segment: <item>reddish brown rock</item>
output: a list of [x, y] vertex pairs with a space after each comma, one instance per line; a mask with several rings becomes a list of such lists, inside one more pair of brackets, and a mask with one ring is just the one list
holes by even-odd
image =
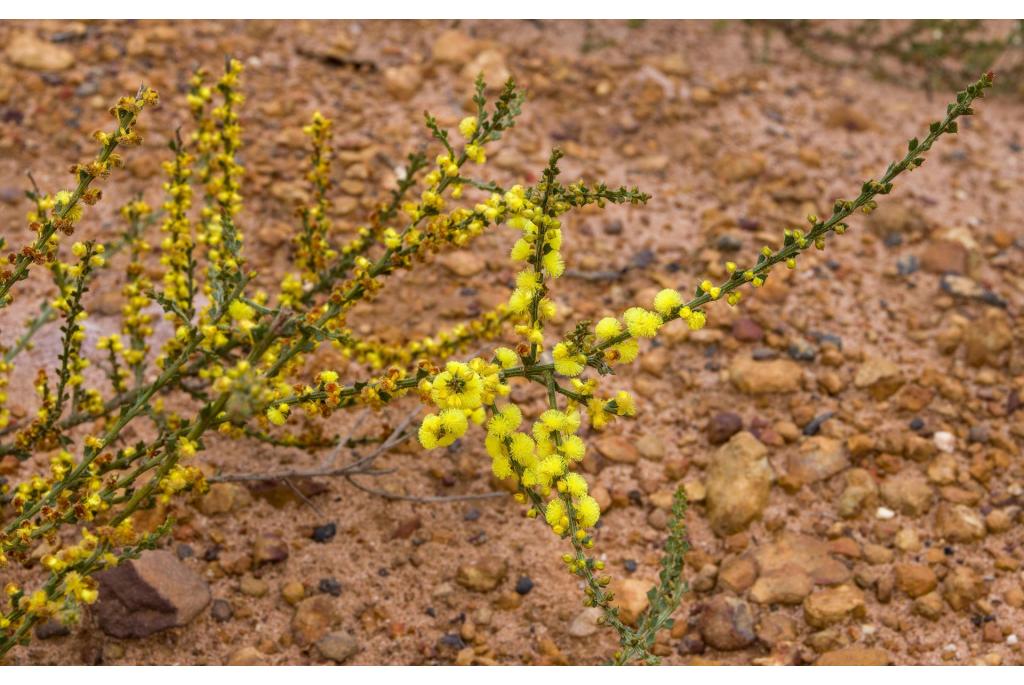
[[765, 394], [792, 393], [799, 389], [802, 381], [803, 371], [797, 363], [788, 359], [778, 359], [766, 361], [757, 361], [750, 357], [738, 356], [732, 363], [729, 370], [729, 377], [734, 386], [743, 393], [752, 395]]
[[934, 492], [924, 475], [914, 469], [906, 469], [883, 482], [880, 489], [885, 504], [900, 513], [910, 516], [920, 516], [930, 511], [934, 498]]
[[291, 625], [292, 634], [296, 643], [304, 648], [321, 640], [334, 626], [340, 618], [334, 598], [327, 595], [316, 595], [299, 602], [292, 618]]
[[799, 567], [790, 565], [768, 575], [761, 575], [754, 584], [750, 592], [750, 599], [759, 604], [776, 604], [793, 605], [800, 604], [812, 591], [814, 587], [813, 581], [809, 575]]
[[940, 240], [929, 243], [920, 256], [920, 264], [923, 271], [940, 275], [949, 273], [961, 275], [966, 272], [968, 261], [968, 251], [961, 242]]
[[785, 486], [796, 488], [826, 479], [844, 470], [850, 463], [842, 442], [825, 436], [815, 436], [805, 440], [796, 449], [792, 449], [787, 456], [786, 465]]
[[764, 338], [764, 329], [753, 320], [748, 317], [739, 317], [733, 322], [732, 331], [732, 335], [738, 340], [745, 342], [758, 342]]
[[630, 625], [635, 625], [641, 613], [647, 609], [649, 602], [647, 593], [651, 588], [652, 584], [639, 579], [631, 578], [615, 579], [609, 587], [614, 596], [612, 604], [618, 608], [620, 617], [623, 622]]
[[270, 535], [263, 535], [258, 538], [253, 546], [252, 558], [257, 566], [270, 563], [278, 563], [286, 560], [289, 556], [288, 546], [281, 537]]
[[784, 573], [790, 568], [800, 569], [812, 579], [816, 585], [836, 585], [846, 582], [851, 576], [849, 569], [840, 561], [830, 555], [826, 543], [813, 537], [790, 532], [785, 532], [777, 541], [760, 546], [753, 554], [762, 575], [774, 575]]
[[899, 367], [889, 360], [879, 357], [869, 357], [862, 364], [855, 375], [854, 382], [855, 387], [865, 389], [876, 400], [883, 400], [894, 394], [903, 384], [905, 380]]
[[638, 450], [630, 440], [618, 434], [610, 434], [602, 436], [595, 441], [594, 445], [598, 452], [607, 459], [614, 462], [632, 464], [637, 462], [640, 458], [640, 454]]
[[984, 521], [978, 511], [966, 505], [943, 502], [938, 505], [935, 515], [935, 531], [937, 535], [951, 542], [971, 542], [982, 539], [986, 534], [986, 529]]
[[719, 594], [706, 605], [700, 615], [698, 626], [704, 642], [716, 649], [727, 651], [741, 649], [753, 643], [756, 637], [752, 612], [748, 604], [740, 599]]
[[822, 629], [850, 618], [864, 618], [866, 611], [865, 598], [863, 592], [853, 584], [848, 584], [818, 591], [808, 596], [804, 602], [804, 614], [806, 622], [813, 628]]
[[708, 517], [713, 530], [720, 535], [728, 535], [741, 531], [760, 515], [767, 503], [774, 475], [766, 457], [768, 449], [749, 432], [744, 431], [736, 434], [724, 445], [717, 450], [709, 466], [706, 486], [707, 490]]
[[509, 566], [505, 560], [488, 559], [479, 564], [463, 564], [457, 569], [456, 582], [466, 588], [478, 592], [488, 592], [494, 590], [504, 580]]
[[986, 589], [984, 581], [973, 569], [965, 566], [957, 566], [944, 578], [942, 595], [951, 608], [957, 611], [962, 611], [970, 607], [972, 603], [985, 595]]
[[743, 428], [743, 420], [739, 415], [731, 412], [718, 412], [709, 421], [707, 431], [708, 440], [711, 444], [716, 445], [723, 444]]
[[895, 565], [896, 586], [913, 599], [933, 591], [937, 587], [938, 581], [936, 575], [932, 569], [922, 564], [904, 563]]
[[165, 550], [145, 551], [139, 559], [126, 562], [116, 567], [99, 572], [95, 576], [99, 584], [100, 598], [94, 608], [100, 628], [107, 634], [119, 638], [141, 638], [172, 627], [185, 625], [193, 619], [210, 603], [211, 596], [208, 584], [173, 554]]

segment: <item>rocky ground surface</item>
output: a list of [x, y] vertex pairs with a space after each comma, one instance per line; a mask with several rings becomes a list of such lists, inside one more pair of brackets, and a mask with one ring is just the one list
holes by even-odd
[[[709, 309], [709, 327], [695, 335], [675, 324], [606, 387], [629, 388], [638, 396], [639, 418], [584, 437], [593, 448], [583, 465], [605, 510], [597, 540], [626, 616], [642, 610], [657, 564], [673, 490], [682, 485], [690, 496], [689, 594], [655, 649], [671, 664], [1024, 664], [1024, 483], [1021, 343], [1024, 103], [1004, 84], [892, 194], [874, 216], [853, 220], [852, 230], [731, 310], [723, 303]], [[6, 237], [20, 243], [26, 170], [46, 189], [63, 187], [65, 166], [84, 158], [112, 100], [144, 81], [163, 92], [163, 107], [144, 116], [145, 147], [127, 153], [128, 168], [104, 186], [107, 196], [81, 230], [93, 237], [116, 230], [116, 206], [138, 192], [157, 205], [167, 134], [189, 124], [184, 99], [190, 68], [201, 63], [217, 70], [226, 52], [245, 62], [247, 205], [241, 216], [250, 262], [272, 286], [287, 264], [292, 202], [304, 198], [302, 123], [317, 108], [337, 120], [336, 224], [351, 233], [393, 182], [397, 164], [424, 139], [421, 111], [428, 108], [447, 126], [465, 116], [473, 75], [482, 70], [492, 84], [514, 73], [530, 94], [520, 125], [492, 150], [490, 170], [498, 182], [535, 181], [555, 143], [566, 151], [565, 174], [638, 186], [654, 195], [648, 207], [583, 212], [567, 219], [565, 253], [572, 269], [555, 291], [562, 328], [648, 302], [660, 286], [688, 290], [731, 258], [742, 263], [812, 212], [825, 215], [835, 197], [850, 197], [944, 112], [947, 95], [820, 66], [776, 38], [762, 48], [760, 32], [739, 23], [512, 22], [5, 23], [0, 28], [0, 216]], [[47, 624], [15, 663], [408, 664], [595, 664], [616, 648], [560, 562], [563, 545], [508, 498], [432, 503], [388, 500], [335, 479], [293, 484], [215, 485], [203, 499], [172, 506], [179, 523], [167, 548], [101, 578], [103, 600], [74, 627]], [[501, 230], [391, 283], [391, 297], [363, 309], [354, 326], [392, 340], [450, 326], [505, 299], [513, 268], [506, 259], [512, 236]], [[359, 483], [408, 496], [446, 496], [493, 491], [488, 461], [474, 433], [448, 452], [424, 454], [408, 443], [379, 460], [394, 472]], [[233, 473], [314, 464], [320, 457], [255, 444], [214, 441], [199, 459], [211, 469]], [[37, 366], [51, 363], [56, 337], [51, 327], [11, 382], [15, 417], [34, 412], [30, 382]], [[93, 290], [89, 337], [118, 329], [119, 276], [113, 271]], [[2, 341], [10, 342], [33, 307], [32, 290], [49, 297], [45, 278], [34, 278], [3, 320]], [[415, 409], [411, 400], [360, 427], [371, 432]], [[18, 480], [42, 465], [6, 462], [0, 473]], [[351, 422], [336, 415], [327, 429], [344, 433]], [[16, 579], [40, 577], [31, 570], [4, 572]], [[346, 377], [366, 375], [353, 363]]]

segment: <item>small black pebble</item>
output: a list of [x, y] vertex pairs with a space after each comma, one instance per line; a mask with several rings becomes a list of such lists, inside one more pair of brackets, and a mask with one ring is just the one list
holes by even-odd
[[336, 524], [332, 522], [320, 526], [316, 526], [313, 531], [312, 538], [315, 542], [322, 543], [326, 543], [335, 537], [337, 530]]
[[915, 431], [919, 431], [923, 428], [925, 424], [923, 420], [919, 417], [914, 417], [910, 422], [909, 427]]
[[436, 611], [433, 607], [428, 607], [425, 612], [428, 616], [430, 616], [434, 618], [437, 616]]
[[474, 508], [467, 511], [464, 515], [464, 521], [475, 521], [479, 519], [481, 515], [480, 510]]
[[519, 595], [526, 595], [533, 589], [534, 585], [533, 581], [528, 576], [522, 576], [516, 581], [515, 590]]
[[445, 646], [460, 650], [466, 646], [464, 642], [458, 634], [446, 634], [440, 638], [440, 643]]
[[183, 560], [194, 556], [194, 551], [192, 547], [187, 544], [179, 544], [176, 550], [176, 553], [179, 559]]
[[803, 434], [806, 436], [813, 436], [818, 434], [823, 423], [833, 416], [834, 412], [829, 411], [818, 416], [811, 420], [803, 429]]
[[218, 622], [224, 622], [228, 621], [232, 618], [234, 613], [233, 608], [230, 603], [222, 599], [217, 599], [213, 601], [211, 608], [211, 616]]
[[222, 547], [218, 544], [217, 544], [209, 548], [204, 552], [203, 556], [203, 560], [209, 562], [216, 561], [219, 557], [220, 552], [222, 551]]
[[380, 568], [378, 571], [378, 575], [381, 577], [386, 577], [390, 576], [390, 571], [386, 568]]
[[954, 553], [954, 548], [951, 546], [946, 546], [943, 551], [946, 556], [952, 556]]
[[340, 596], [342, 591], [342, 587], [339, 581], [332, 577], [321, 579], [318, 584], [318, 588], [320, 592], [336, 597]]
[[626, 559], [624, 563], [625, 570], [630, 573], [632, 573], [636, 571], [638, 567], [637, 562], [632, 559]]

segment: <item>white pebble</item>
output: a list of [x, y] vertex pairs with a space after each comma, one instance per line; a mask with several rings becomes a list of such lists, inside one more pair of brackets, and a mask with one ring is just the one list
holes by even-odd
[[893, 518], [896, 516], [896, 512], [886, 507], [878, 507], [876, 514], [876, 518], [883, 520], [888, 520]]
[[956, 438], [952, 433], [942, 431], [934, 432], [933, 439], [934, 443], [941, 452], [951, 453], [955, 450]]
[[1010, 634], [1006, 639], [1006, 644], [1012, 646], [1017, 645], [1019, 641], [1018, 637], [1014, 634]]

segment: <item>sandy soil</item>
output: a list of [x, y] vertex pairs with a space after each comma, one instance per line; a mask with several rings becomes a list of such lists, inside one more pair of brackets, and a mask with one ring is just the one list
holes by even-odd
[[[997, 87], [958, 137], [941, 140], [922, 169], [901, 180], [876, 216], [856, 219], [852, 231], [731, 311], [723, 304], [709, 310], [709, 328], [696, 335], [669, 328], [659, 348], [605, 386], [634, 390], [640, 418], [611, 428], [640, 450], [635, 464], [605, 458], [617, 445], [594, 451], [586, 466], [611, 499], [596, 544], [616, 579], [654, 579], [665, 520], [664, 495], [683, 483], [695, 497], [688, 576], [694, 586], [659, 646], [667, 663], [809, 663], [845, 647], [872, 649], [894, 664], [1024, 663], [1019, 643], [1024, 627], [1021, 413], [1016, 411], [1024, 373], [1021, 345], [1022, 100]], [[809, 213], [827, 214], [835, 197], [850, 197], [944, 112], [947, 95], [812, 64], [776, 36], [762, 54], [760, 33], [736, 22], [262, 22], [222, 23], [0, 23], [0, 44], [31, 31], [74, 55], [73, 69], [43, 73], [0, 62], [0, 221], [12, 243], [28, 206], [22, 198], [26, 170], [46, 189], [66, 183], [65, 166], [90, 154], [88, 134], [106, 122], [105, 107], [143, 81], [161, 91], [164, 106], [144, 117], [145, 148], [127, 153], [128, 169], [104, 185], [105, 199], [82, 227], [83, 235], [106, 235], [116, 227], [115, 207], [139, 191], [157, 205], [166, 135], [188, 122], [184, 99], [190, 69], [200, 63], [217, 70], [225, 53], [245, 62], [247, 205], [241, 216], [250, 262], [272, 287], [287, 265], [292, 200], [304, 192], [301, 125], [315, 108], [337, 121], [337, 226], [352, 232], [389, 187], [405, 154], [426, 141], [421, 112], [428, 108], [446, 126], [463, 117], [473, 76], [482, 68], [493, 84], [510, 72], [530, 91], [521, 122], [493, 151], [491, 172], [499, 183], [535, 181], [555, 143], [565, 149], [564, 174], [638, 187], [654, 195], [648, 206], [579, 213], [567, 219], [565, 255], [575, 272], [556, 284], [563, 328], [647, 302], [660, 286], [687, 290], [730, 258], [743, 262]], [[430, 504], [387, 500], [336, 480], [322, 480], [324, 493], [275, 505], [261, 496], [234, 512], [207, 516], [194, 502], [174, 506], [181, 523], [169, 548], [195, 553], [186, 560], [234, 610], [223, 622], [206, 611], [188, 625], [136, 641], [105, 637], [89, 615], [67, 636], [37, 641], [13, 654], [14, 663], [220, 664], [245, 655], [269, 664], [327, 663], [316, 649], [295, 646], [289, 626], [295, 610], [280, 594], [287, 582], [299, 581], [312, 596], [327, 577], [340, 581], [338, 629], [355, 637], [360, 649], [348, 664], [601, 663], [615, 647], [613, 633], [574, 637], [569, 628], [581, 610], [581, 593], [560, 562], [561, 542], [522, 515], [512, 498]], [[503, 228], [481, 238], [467, 251], [477, 273], [459, 277], [455, 257], [391, 281], [394, 298], [361, 309], [353, 328], [392, 340], [445, 328], [503, 300], [514, 270], [505, 257], [514, 237]], [[713, 534], [701, 496], [720, 448], [709, 441], [712, 417], [734, 411], [765, 445], [777, 479], [761, 516], [738, 535]], [[397, 494], [442, 496], [494, 491], [483, 446], [468, 438], [454, 450], [426, 455], [409, 443], [378, 461], [395, 472], [359, 482]], [[801, 604], [759, 604], [751, 595], [769, 550], [814, 576], [804, 551], [815, 549], [840, 566], [813, 587], [814, 597], [838, 584], [863, 593], [863, 604], [830, 626], [811, 627]], [[321, 455], [212, 439], [201, 462], [226, 473], [315, 464]], [[786, 393], [755, 397], [736, 389], [737, 361], [753, 355], [794, 361], [799, 381]], [[32, 412], [30, 378], [56, 348], [51, 327], [11, 381], [16, 411]], [[95, 288], [90, 338], [118, 329], [113, 272]], [[460, 564], [507, 563], [506, 575], [492, 592], [473, 592], [455, 581]], [[732, 627], [742, 646], [729, 650], [702, 617], [723, 597], [740, 599]], [[1, 340], [8, 343], [49, 283], [37, 274], [4, 317]], [[879, 400], [857, 378], [877, 357], [896, 364], [899, 392]], [[279, 535], [289, 547], [288, 560], [245, 571], [245, 558], [263, 535]], [[983, 523], [975, 540], [952, 542], [935, 517], [952, 506]], [[837, 465], [818, 480], [793, 483], [795, 455], [829, 450]], [[947, 270], [995, 292], [1004, 307], [950, 294], [939, 284]], [[859, 469], [884, 491], [868, 495], [861, 511], [844, 519], [838, 506]], [[449, 29], [472, 40], [456, 64], [438, 60], [438, 39]], [[361, 432], [382, 431], [416, 408], [412, 399], [362, 424]], [[961, 609], [954, 608], [959, 568], [984, 585]], [[901, 580], [930, 569], [938, 587], [914, 600]], [[922, 507], [900, 506], [906, 481], [925, 483]], [[309, 539], [313, 526], [336, 521], [338, 534], [325, 545]], [[778, 540], [795, 535], [797, 552], [778, 553]], [[830, 411], [816, 436], [802, 434], [806, 425]], [[326, 430], [346, 434], [347, 417], [335, 416]], [[522, 576], [534, 583], [525, 596], [513, 589]], [[367, 373], [350, 364], [349, 379]]]

